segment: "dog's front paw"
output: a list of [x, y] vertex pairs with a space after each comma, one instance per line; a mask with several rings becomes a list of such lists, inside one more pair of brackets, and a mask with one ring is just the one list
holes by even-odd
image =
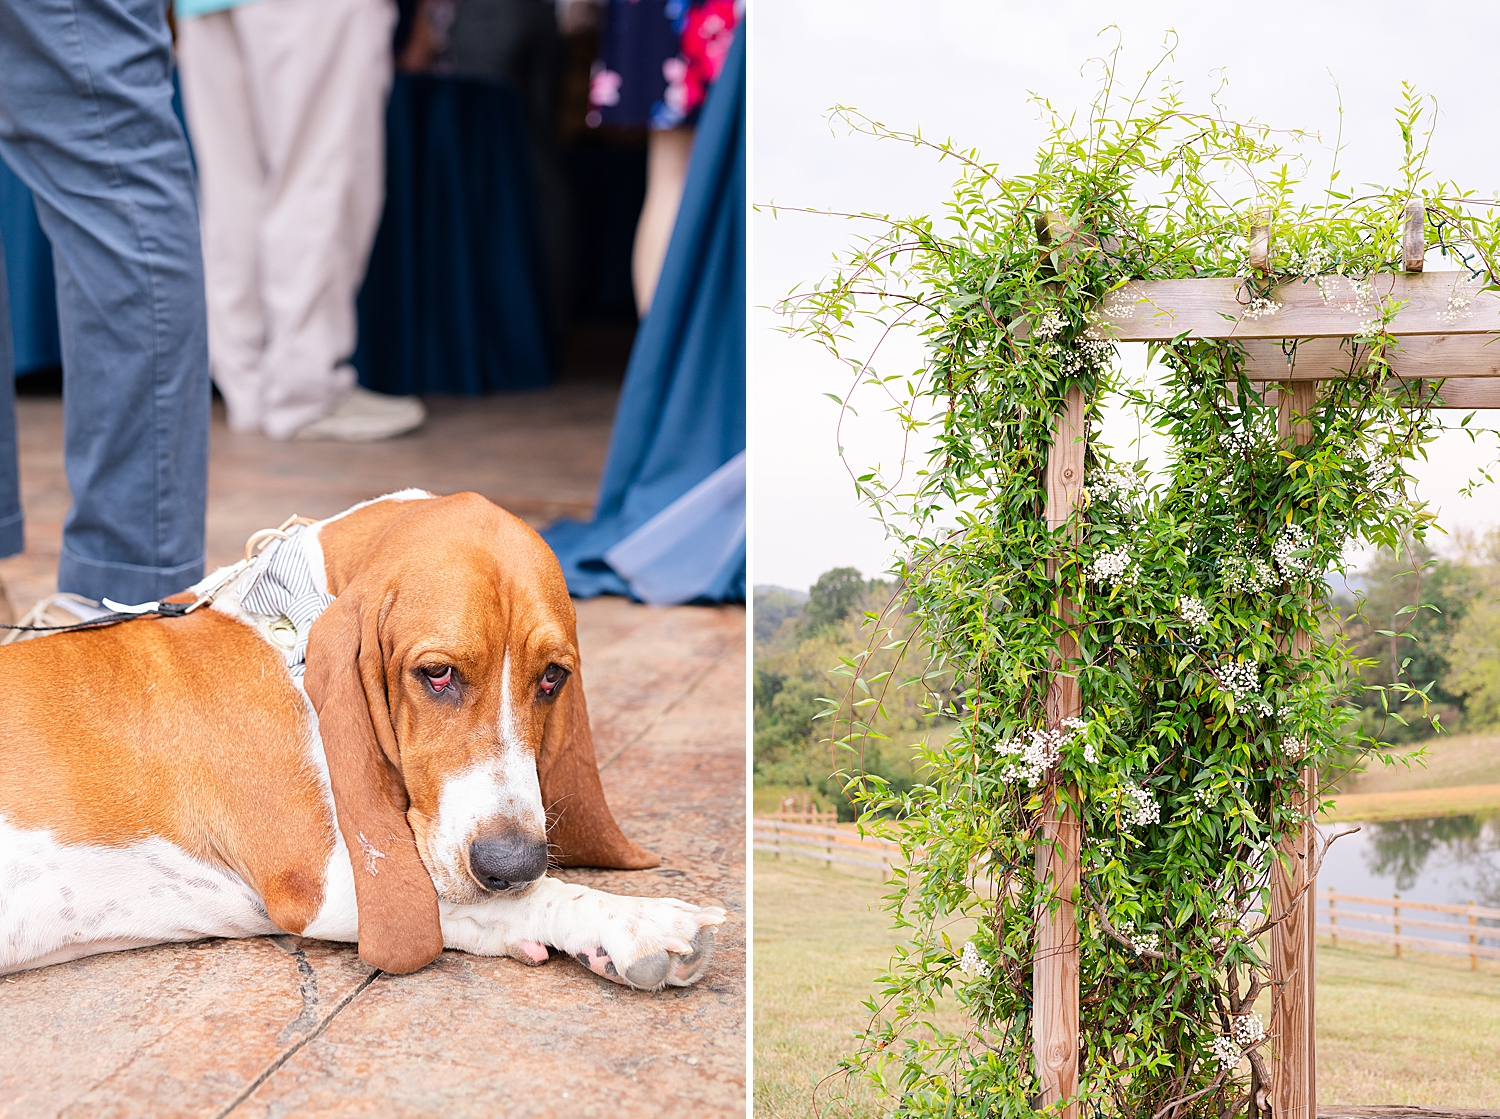
[[727, 914], [718, 907], [698, 907], [673, 899], [612, 897], [610, 910], [598, 931], [600, 944], [575, 952], [575, 958], [590, 970], [614, 982], [639, 989], [656, 990], [668, 985], [686, 986], [698, 981], [712, 958], [714, 939], [713, 927], [723, 923]]

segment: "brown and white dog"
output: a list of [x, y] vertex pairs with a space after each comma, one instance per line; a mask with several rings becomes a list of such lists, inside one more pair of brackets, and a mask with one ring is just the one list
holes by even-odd
[[210, 606], [187, 615], [46, 636], [0, 649], [0, 973], [161, 942], [283, 933], [357, 943], [366, 963], [398, 974], [421, 968], [445, 947], [541, 964], [555, 947], [616, 982], [642, 988], [690, 984], [703, 973], [723, 911], [678, 901], [607, 894], [546, 876], [549, 861], [562, 866], [646, 868], [660, 860], [622, 835], [603, 797], [589, 728], [572, 603], [555, 557], [529, 526], [475, 494], [439, 497], [410, 490], [370, 502], [298, 532], [282, 546], [298, 549], [323, 609], [305, 635], [305, 673], [289, 659], [289, 622], [255, 614], [242, 601], [258, 572], [253, 566], [222, 587]]

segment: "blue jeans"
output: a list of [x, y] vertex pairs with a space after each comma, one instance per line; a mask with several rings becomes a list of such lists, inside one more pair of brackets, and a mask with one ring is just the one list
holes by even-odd
[[[171, 107], [171, 53], [163, 0], [0, 0], [0, 156], [32, 191], [40, 222], [53, 247], [64, 376], [65, 463], [73, 504], [64, 523], [58, 589], [132, 603], [155, 599], [193, 584], [203, 572], [210, 392], [204, 283], [193, 170], [184, 132]], [[22, 521], [18, 495], [9, 314], [0, 293], [0, 557], [22, 549]]]

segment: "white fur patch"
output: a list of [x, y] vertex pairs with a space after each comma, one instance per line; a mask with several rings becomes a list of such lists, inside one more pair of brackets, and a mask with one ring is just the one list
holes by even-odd
[[164, 839], [152, 838], [121, 847], [61, 844], [47, 831], [19, 830], [0, 818], [0, 974], [127, 947], [208, 937], [244, 937], [277, 932], [259, 896], [237, 876], [206, 864]]
[[407, 488], [361, 502], [339, 513], [326, 518], [312, 526], [314, 532], [324, 525], [334, 522], [371, 505], [384, 501], [392, 501], [401, 502], [430, 499], [434, 497], [431, 492], [417, 488]]
[[659, 951], [687, 953], [701, 928], [721, 924], [725, 917], [722, 909], [702, 908], [671, 898], [644, 898], [613, 895], [545, 876], [522, 895], [500, 895], [476, 904], [453, 904], [440, 900], [440, 920], [446, 947], [483, 955], [510, 954], [523, 940], [554, 947], [571, 955], [597, 948], [605, 949], [622, 972], [632, 964]]
[[466, 893], [471, 882], [466, 870], [471, 842], [484, 825], [503, 819], [516, 822], [525, 833], [541, 836], [545, 829], [539, 782], [533, 757], [523, 749], [502, 746], [500, 757], [481, 762], [446, 780], [440, 793], [437, 818], [428, 838], [428, 854], [434, 865], [440, 896], [447, 888]]
[[323, 877], [323, 898], [317, 914], [302, 932], [305, 937], [354, 943], [358, 938], [358, 916], [352, 865], [347, 848], [341, 834], [335, 829], [336, 842], [325, 869]]

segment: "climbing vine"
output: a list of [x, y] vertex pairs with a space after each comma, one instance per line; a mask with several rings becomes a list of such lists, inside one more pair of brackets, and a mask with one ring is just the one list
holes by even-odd
[[[783, 302], [790, 332], [821, 342], [851, 370], [846, 416], [856, 391], [881, 393], [926, 460], [894, 471], [854, 470], [858, 492], [899, 545], [899, 596], [872, 627], [871, 653], [908, 630], [923, 671], [905, 677], [865, 670], [870, 654], [844, 664], [850, 691], [829, 712], [867, 821], [894, 817], [910, 866], [896, 878], [887, 906], [912, 940], [894, 959], [850, 1070], [873, 1079], [905, 1115], [1013, 1117], [1034, 1114], [1029, 1004], [1037, 913], [1048, 887], [1038, 870], [1039, 822], [1049, 801], [1075, 798], [1084, 831], [1078, 911], [1081, 977], [1080, 1095], [1092, 1115], [1226, 1117], [1247, 1110], [1252, 1067], [1265, 1079], [1267, 963], [1263, 945], [1277, 848], [1307, 822], [1300, 775], [1373, 748], [1349, 714], [1356, 667], [1327, 610], [1327, 578], [1355, 542], [1400, 550], [1435, 527], [1406, 468], [1439, 433], [1431, 392], [1395, 376], [1388, 327], [1400, 306], [1375, 294], [1369, 276], [1400, 269], [1402, 216], [1413, 197], [1426, 204], [1426, 236], [1481, 285], [1492, 285], [1500, 232], [1491, 203], [1433, 177], [1427, 166], [1429, 106], [1409, 88], [1397, 116], [1405, 151], [1393, 187], [1345, 190], [1336, 169], [1317, 187], [1303, 181], [1314, 139], [1189, 109], [1169, 82], [1154, 96], [1120, 97], [1112, 55], [1095, 101], [1075, 119], [1052, 115], [1033, 171], [1009, 176], [974, 151], [893, 130], [846, 109], [835, 115], [857, 132], [927, 148], [961, 169], [942, 218], [848, 215], [879, 223], [830, 279]], [[1151, 389], [1125, 384], [1108, 327], [1127, 281], [1240, 276], [1243, 315], [1275, 314], [1274, 284], [1311, 283], [1352, 315], [1346, 379], [1326, 381], [1311, 411], [1282, 419], [1267, 385], [1248, 379], [1241, 345], [1181, 337], [1151, 347], [1160, 378]], [[925, 779], [904, 794], [861, 772], [856, 759], [893, 687], [928, 689], [931, 710], [957, 727], [945, 741], [918, 746]], [[1083, 503], [1067, 524], [1047, 528], [1044, 474], [1058, 415], [1071, 388], [1083, 390], [1088, 430]], [[1153, 474], [1100, 441], [1101, 407], [1123, 397], [1170, 443], [1167, 468]], [[1044, 699], [1054, 670], [1077, 676], [1083, 702], [1080, 717], [1049, 726]], [[916, 374], [885, 372], [880, 345], [901, 328], [918, 333], [926, 356]], [[1269, 278], [1247, 268], [1252, 225], [1270, 215]], [[1077, 640], [1077, 656], [1056, 665], [1063, 627]], [[1397, 682], [1388, 690], [1421, 702], [1420, 690]]]

